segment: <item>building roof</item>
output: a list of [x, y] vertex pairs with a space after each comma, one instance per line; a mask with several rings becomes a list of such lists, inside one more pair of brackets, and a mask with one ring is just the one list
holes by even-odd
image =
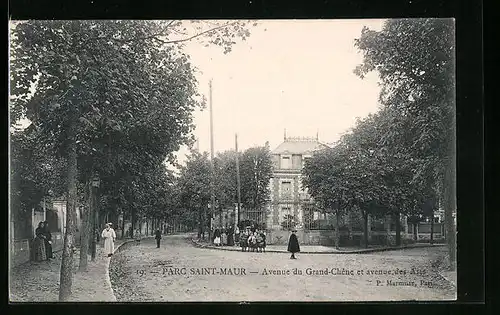
[[280, 144], [277, 148], [272, 151], [272, 154], [307, 154], [320, 149], [328, 148], [329, 146], [323, 143], [319, 142], [317, 138], [297, 138], [285, 138], [284, 142]]

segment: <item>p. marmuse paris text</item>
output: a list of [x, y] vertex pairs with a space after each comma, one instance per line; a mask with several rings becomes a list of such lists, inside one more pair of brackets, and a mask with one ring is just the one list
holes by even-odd
[[247, 275], [245, 268], [239, 268], [241, 267], [233, 268], [208, 267], [192, 268], [166, 267], [162, 269], [162, 274], [167, 275], [237, 275], [235, 276], [242, 275]]

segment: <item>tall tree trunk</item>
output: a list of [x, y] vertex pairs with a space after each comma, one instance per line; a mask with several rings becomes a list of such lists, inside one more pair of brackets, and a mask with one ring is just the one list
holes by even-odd
[[73, 266], [74, 230], [75, 232], [74, 219], [76, 216], [77, 190], [77, 157], [75, 135], [75, 124], [70, 123], [68, 129], [68, 153], [67, 158], [68, 162], [67, 169], [67, 194], [66, 217], [66, 230], [64, 236], [64, 241], [60, 274], [59, 297], [59, 301], [68, 301], [72, 292]]
[[92, 184], [90, 179], [87, 183], [88, 193], [87, 203], [83, 209], [81, 233], [80, 251], [79, 270], [82, 271], [87, 271], [89, 244], [91, 232], [91, 199], [92, 193], [91, 195]]
[[122, 224], [121, 228], [122, 232], [121, 238], [122, 240], [124, 239], [126, 234], [125, 227], [125, 213], [122, 208], [121, 212], [122, 214]]
[[445, 176], [444, 199], [445, 224], [446, 230], [446, 237], [448, 248], [449, 259], [449, 263], [451, 270], [455, 270], [456, 266], [456, 232], [453, 215], [455, 207], [455, 181], [453, 175], [449, 173], [454, 173], [454, 171], [448, 169]]
[[364, 247], [367, 248], [368, 248], [368, 212], [362, 210], [361, 213], [362, 213], [364, 228], [364, 238], [363, 243], [364, 241]]
[[201, 212], [201, 210], [198, 215], [198, 239], [201, 239], [202, 237], [202, 230], [203, 220]]
[[[207, 222], [208, 220], [207, 210], [208, 206], [203, 204], [203, 201], [202, 204], [203, 210], [200, 209], [200, 215], [201, 221], [200, 219], [201, 229], [201, 236], [204, 241], [205, 239], [205, 227], [211, 223]], [[215, 209], [214, 205], [211, 205], [210, 212], [210, 217], [215, 214]], [[209, 234], [209, 239], [211, 237]], [[211, 232], [208, 233], [210, 234]]]
[[339, 228], [340, 226], [339, 222], [340, 218], [340, 210], [336, 210], [335, 215], [336, 213], [335, 228], [335, 246], [337, 250], [340, 246], [340, 232]]
[[222, 229], [223, 225], [223, 214], [222, 207], [219, 207], [219, 225]]
[[386, 237], [386, 244], [387, 246], [391, 246], [391, 222], [392, 216], [388, 215], [386, 215], [385, 218]]
[[396, 246], [401, 246], [401, 221], [400, 214], [401, 213], [397, 212], [394, 217], [396, 230]]
[[433, 240], [434, 234], [434, 210], [432, 210], [431, 219], [431, 224], [430, 241], [431, 246], [434, 242], [434, 238]]
[[96, 211], [97, 211], [95, 204], [95, 196], [94, 189], [91, 185], [90, 190], [90, 199], [89, 203], [91, 208], [90, 218], [91, 216], [90, 223], [90, 227], [91, 231], [90, 236], [90, 242], [91, 246], [90, 250], [91, 254], [91, 261], [95, 261], [97, 253], [97, 245], [99, 238], [98, 226], [97, 222], [98, 220], [97, 215], [98, 215]]
[[452, 118], [450, 134], [448, 146], [448, 151], [445, 156], [443, 183], [442, 188], [443, 194], [445, 221], [446, 238], [448, 249], [450, 270], [456, 270], [456, 229], [453, 215], [456, 210], [456, 133], [455, 114], [453, 114]]
[[131, 218], [131, 228], [130, 237], [133, 238], [134, 238], [135, 229], [136, 219], [135, 211], [132, 207], [131, 211], [132, 209]]
[[349, 210], [346, 215], [348, 222], [347, 221], [348, 237], [349, 245], [352, 245], [353, 238], [352, 231], [352, 222], [351, 213]]
[[414, 222], [412, 223], [413, 229], [413, 235], [414, 241], [418, 241], [418, 222]]
[[102, 226], [100, 222], [102, 222], [101, 217], [101, 212], [99, 208], [99, 202], [98, 189], [96, 188], [94, 189], [93, 190], [93, 207], [95, 215], [96, 221], [96, 230], [95, 230], [97, 242], [99, 242], [101, 238], [101, 232], [103, 229], [101, 228]]

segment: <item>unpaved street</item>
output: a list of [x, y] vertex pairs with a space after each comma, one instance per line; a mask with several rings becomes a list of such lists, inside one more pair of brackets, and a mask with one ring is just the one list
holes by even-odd
[[291, 260], [286, 253], [248, 253], [195, 248], [186, 237], [178, 235], [165, 237], [162, 241], [162, 248], [157, 249], [153, 240], [143, 240], [141, 245], [133, 247], [118, 254], [113, 258], [110, 271], [113, 287], [118, 301], [303, 301], [307, 300], [322, 301], [376, 301], [399, 300], [439, 300], [455, 298], [455, 289], [439, 276], [430, 264], [441, 255], [444, 248], [425, 248], [366, 254], [299, 254], [297, 260]]

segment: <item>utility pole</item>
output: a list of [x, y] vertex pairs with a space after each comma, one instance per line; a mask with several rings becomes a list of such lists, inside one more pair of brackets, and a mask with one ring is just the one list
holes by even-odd
[[[214, 182], [215, 178], [214, 169], [214, 148], [213, 125], [213, 120], [212, 97], [212, 79], [209, 82], [209, 100], [210, 122], [210, 137], [211, 159], [210, 161], [211, 175], [210, 187], [211, 191], [211, 212], [209, 236], [211, 240], [212, 221], [211, 219], [215, 211], [215, 191]], [[205, 218], [208, 219], [206, 215], [205, 214]]]
[[234, 218], [238, 220], [237, 221], [236, 225], [239, 225], [240, 221], [241, 201], [241, 184], [240, 179], [239, 160], [238, 145], [237, 134], [235, 134], [235, 141], [236, 161], [236, 167], [237, 187], [237, 202], [238, 200], [237, 207], [237, 216]]
[[99, 236], [99, 215], [97, 195], [97, 190], [100, 185], [100, 178], [96, 175], [94, 175], [91, 181], [90, 193], [91, 195], [90, 201], [92, 210], [93, 221], [92, 223], [93, 229], [92, 233], [91, 256], [91, 261], [95, 261], [96, 257], [96, 253], [98, 240]]
[[43, 221], [46, 221], [46, 198], [44, 195], [43, 200]]
[[89, 205], [90, 209], [89, 213], [91, 218], [91, 223], [88, 224], [91, 226], [92, 231], [89, 236], [90, 238], [91, 236], [91, 261], [94, 262], [96, 258], [97, 239], [96, 230], [97, 229], [96, 222], [96, 212], [94, 201], [94, 194], [93, 190], [94, 190], [93, 180], [90, 181], [89, 190]]

